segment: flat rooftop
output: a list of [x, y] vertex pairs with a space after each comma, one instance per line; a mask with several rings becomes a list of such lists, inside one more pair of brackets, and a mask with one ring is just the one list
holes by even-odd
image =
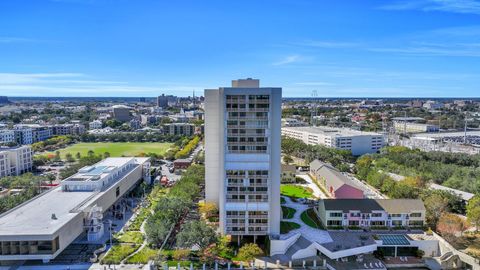
[[330, 136], [336, 136], [340, 137], [345, 136], [382, 136], [382, 134], [371, 132], [360, 131], [352, 129], [346, 128], [337, 128], [322, 126], [315, 127], [311, 126], [307, 126], [305, 127], [282, 127], [282, 129], [289, 130], [304, 132], [320, 134], [322, 134]]
[[[109, 188], [100, 192], [96, 191], [62, 191], [62, 186], [58, 187], [43, 193], [24, 203], [0, 215], [0, 236], [27, 235], [49, 235], [54, 233], [76, 216], [82, 212], [83, 207], [89, 206], [90, 202], [103, 195]], [[116, 166], [120, 166], [133, 159], [138, 165], [146, 162], [150, 158], [140, 158], [127, 157], [123, 158], [107, 158], [92, 166], [96, 168], [100, 168]], [[64, 180], [65, 181], [71, 178], [80, 177], [84, 175], [80, 172]], [[55, 218], [52, 218], [52, 214], [55, 214]]]
[[[61, 190], [61, 187], [57, 187], [38, 196], [14, 209], [5, 213], [0, 218], [0, 236], [17, 235], [48, 235], [52, 234], [61, 228], [65, 224], [79, 214], [78, 212], [69, 212], [80, 205], [89, 198], [93, 198], [95, 192], [65, 192]], [[56, 219], [52, 219], [52, 214], [55, 214]]]

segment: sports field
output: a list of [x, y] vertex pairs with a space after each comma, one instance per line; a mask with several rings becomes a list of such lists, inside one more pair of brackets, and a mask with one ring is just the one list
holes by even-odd
[[115, 143], [106, 142], [102, 142], [98, 143], [79, 143], [69, 146], [66, 148], [59, 150], [62, 158], [63, 159], [67, 153], [71, 153], [74, 158], [78, 151], [82, 156], [86, 156], [89, 150], [93, 150], [96, 155], [102, 155], [106, 152], [109, 152], [111, 157], [132, 156], [137, 156], [143, 153], [147, 153], [151, 152], [164, 155], [163, 154], [174, 144], [170, 143], [148, 143], [126, 142]]

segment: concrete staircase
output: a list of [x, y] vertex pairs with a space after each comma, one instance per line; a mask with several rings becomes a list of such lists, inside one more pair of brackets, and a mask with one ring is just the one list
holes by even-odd
[[286, 250], [285, 254], [281, 254], [272, 256], [272, 260], [274, 261], [278, 260], [282, 263], [286, 263], [291, 260], [292, 260], [292, 256], [299, 251], [309, 247], [312, 243], [302, 236], [301, 236]]

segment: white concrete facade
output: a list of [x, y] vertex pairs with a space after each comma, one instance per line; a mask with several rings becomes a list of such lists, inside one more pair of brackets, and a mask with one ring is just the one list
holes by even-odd
[[280, 185], [281, 169], [280, 164], [281, 88], [260, 88], [257, 80], [233, 80], [232, 85], [237, 87], [224, 87], [213, 90], [205, 90], [205, 153], [206, 175], [206, 201], [215, 203], [219, 207], [220, 217], [220, 229], [222, 233], [233, 235], [276, 235], [280, 233]]
[[0, 148], [0, 177], [9, 176], [14, 176], [19, 175], [23, 173], [31, 171], [33, 166], [33, 155], [32, 150], [30, 146], [20, 146], [22, 147], [6, 148]]
[[281, 130], [281, 134], [288, 137], [298, 139], [309, 145], [321, 145], [338, 149], [351, 151], [354, 156], [370, 153], [374, 153], [380, 150], [385, 144], [383, 135], [378, 133], [370, 132], [365, 132], [344, 128], [338, 128], [326, 127], [283, 127]]
[[[142, 179], [149, 182], [149, 158], [108, 158], [88, 168], [84, 168], [74, 175], [68, 178], [58, 187], [44, 193], [0, 215], [0, 261], [29, 260], [38, 260], [49, 261], [57, 256], [71, 243], [79, 236], [85, 232], [90, 240], [93, 232], [100, 236], [103, 232], [102, 214], [107, 210]], [[99, 189], [92, 183], [99, 183], [101, 187]], [[80, 185], [84, 188], [79, 189], [73, 188]]]

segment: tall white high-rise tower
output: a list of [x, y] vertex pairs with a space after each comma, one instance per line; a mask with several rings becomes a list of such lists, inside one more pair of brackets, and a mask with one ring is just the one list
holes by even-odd
[[280, 163], [281, 147], [281, 88], [271, 88], [259, 87], [259, 80], [252, 79], [232, 80], [232, 87], [223, 87], [211, 90], [205, 90], [205, 149], [206, 179], [206, 201], [214, 203], [218, 205], [220, 216], [220, 230], [225, 234], [241, 236], [250, 235], [256, 236], [263, 235], [276, 235], [280, 233], [281, 210], [280, 205], [280, 187], [281, 167]]

